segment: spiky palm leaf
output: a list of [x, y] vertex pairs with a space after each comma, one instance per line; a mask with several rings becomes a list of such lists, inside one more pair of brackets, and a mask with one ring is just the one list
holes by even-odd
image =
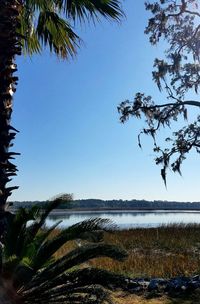
[[37, 252], [33, 261], [32, 267], [35, 269], [41, 268], [42, 263], [53, 255], [62, 245], [71, 240], [78, 239], [86, 240], [94, 242], [98, 242], [102, 241], [103, 237], [103, 231], [112, 228], [112, 226], [109, 220], [105, 219], [94, 218], [76, 224], [72, 226], [62, 230], [59, 234], [51, 239], [47, 239], [40, 247]]
[[[17, 212], [15, 216], [12, 221], [8, 227], [4, 242], [6, 245], [5, 249], [5, 253], [7, 256], [11, 256], [17, 254], [17, 253], [21, 247], [21, 243], [23, 243], [24, 239], [24, 234], [26, 230], [26, 226], [28, 221], [35, 220], [39, 215], [40, 207], [36, 206], [35, 206], [29, 210], [28, 209], [20, 208]], [[11, 243], [10, 239], [11, 240], [13, 241]]]
[[44, 224], [47, 217], [53, 209], [57, 208], [63, 201], [69, 203], [73, 200], [73, 195], [69, 194], [62, 194], [47, 202], [46, 205], [41, 208], [40, 207], [40, 212], [39, 216], [35, 222], [27, 229], [28, 233], [28, 234], [26, 237], [27, 240], [33, 239], [39, 230]]
[[[45, 220], [51, 210], [58, 203], [52, 202], [49, 205], [45, 206], [45, 210], [39, 210], [35, 207], [29, 210], [23, 208], [18, 211], [5, 238], [5, 242], [3, 250], [3, 255], [2, 278], [10, 282], [10, 284], [23, 303], [33, 304], [48, 303], [100, 303], [106, 299], [108, 295], [103, 287], [119, 286], [123, 284], [123, 278], [99, 269], [76, 269], [79, 265], [91, 259], [99, 257], [108, 257], [116, 259], [120, 261], [126, 257], [126, 252], [118, 247], [103, 243], [103, 231], [113, 228], [112, 223], [108, 220], [95, 218], [79, 223], [60, 231], [56, 236], [50, 239], [49, 235], [56, 227], [58, 223], [48, 229], [40, 225], [40, 228], [32, 234], [32, 229], [29, 227], [39, 227], [35, 224], [41, 223], [45, 224]], [[55, 260], [54, 255], [57, 250], [68, 241], [76, 239], [84, 239], [84, 244], [80, 247], [75, 248], [59, 259]], [[26, 224], [30, 218], [33, 222], [30, 226]], [[31, 231], [32, 239], [30, 239], [30, 231]], [[7, 236], [12, 235], [12, 239]], [[12, 249], [12, 243], [15, 244]]]
[[42, 286], [31, 287], [33, 288], [24, 291], [24, 295], [35, 296], [37, 292], [37, 297], [39, 297], [45, 292], [51, 289], [56, 287], [54, 286], [62, 286], [67, 283], [67, 285], [69, 289], [76, 288], [86, 285], [90, 285], [97, 284], [107, 288], [113, 289], [117, 286], [122, 288], [126, 288], [126, 284], [123, 276], [119, 275], [117, 275], [105, 270], [93, 268], [85, 268], [81, 269], [75, 270], [73, 272], [67, 273], [62, 274], [58, 276], [50, 281], [46, 281]]
[[119, 21], [123, 14], [120, 5], [120, 1], [116, 0], [40, 0], [25, 0], [21, 11], [19, 33], [25, 39], [22, 39], [23, 47], [25, 53], [33, 54], [34, 53], [40, 53], [45, 46], [49, 47], [50, 51], [63, 58], [73, 57], [76, 53], [78, 47], [79, 47], [81, 40], [77, 34], [73, 31], [73, 23], [77, 20], [81, 21], [100, 20], [101, 16], [105, 18]]

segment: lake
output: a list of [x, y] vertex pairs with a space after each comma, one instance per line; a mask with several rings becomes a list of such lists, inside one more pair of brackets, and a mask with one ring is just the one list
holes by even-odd
[[89, 219], [93, 217], [97, 217], [106, 218], [112, 220], [120, 229], [124, 229], [134, 227], [157, 227], [164, 224], [185, 223], [200, 223], [200, 211], [176, 211], [172, 210], [166, 211], [161, 210], [147, 211], [121, 211], [117, 210], [115, 211], [78, 211], [70, 212], [57, 212], [49, 216], [47, 220], [47, 226], [53, 225], [56, 221], [62, 220], [62, 223], [58, 226], [63, 228], [72, 225], [81, 221]]

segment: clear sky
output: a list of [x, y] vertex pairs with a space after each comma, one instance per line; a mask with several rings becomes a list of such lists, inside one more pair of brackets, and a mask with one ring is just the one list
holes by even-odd
[[14, 184], [20, 186], [19, 190], [15, 191], [11, 198], [13, 200], [44, 200], [59, 193], [67, 192], [74, 193], [74, 198], [129, 199], [136, 199], [194, 201], [200, 201], [199, 172], [199, 156], [195, 154], [190, 156], [183, 166], [183, 177], [169, 173], [167, 191], [160, 176], [160, 167], [156, 166], [153, 160], [152, 143], [150, 139], [144, 138], [142, 152], [137, 145], [137, 133], [142, 126], [141, 122], [132, 120], [127, 124], [123, 125], [119, 123], [119, 117], [117, 111], [117, 104], [126, 99], [132, 99], [135, 92], [142, 91], [153, 95], [160, 103], [163, 99], [151, 79], [153, 58], [162, 56], [163, 46], [152, 47], [143, 32], [149, 15], [145, 12], [143, 0], [126, 0], [123, 5], [126, 13], [126, 17], [121, 24], [103, 21], [95, 26], [91, 23], [77, 30], [84, 41], [76, 59], [69, 62], [64, 62], [47, 53], [29, 58], [18, 58], [19, 74], [20, 79], [17, 92], [14, 100], [13, 125], [20, 131], [16, 139], [14, 150], [21, 153], [16, 162], [19, 170], [18, 177], [14, 179]]

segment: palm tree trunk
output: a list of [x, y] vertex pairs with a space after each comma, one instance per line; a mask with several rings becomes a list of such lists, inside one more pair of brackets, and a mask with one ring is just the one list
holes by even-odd
[[[21, 54], [20, 39], [16, 32], [18, 27], [18, 19], [21, 6], [19, 0], [0, 0], [0, 242], [2, 241], [2, 237], [8, 223], [8, 217], [9, 213], [5, 211], [7, 199], [11, 194], [14, 189], [19, 187], [7, 187], [7, 183], [10, 182], [12, 177], [16, 174], [17, 168], [11, 161], [16, 154], [8, 150], [12, 145], [12, 141], [15, 137], [17, 131], [10, 124], [12, 109], [12, 96], [15, 91], [15, 86], [18, 78], [13, 75], [17, 70], [15, 63], [15, 56]], [[0, 304], [12, 304], [17, 303], [17, 299], [13, 290], [7, 287], [0, 272]], [[0, 259], [0, 271], [1, 273], [2, 259], [2, 253]]]
[[16, 175], [17, 168], [11, 161], [17, 153], [11, 152], [8, 150], [12, 145], [12, 141], [15, 137], [17, 130], [10, 125], [10, 121], [12, 112], [12, 96], [15, 91], [15, 87], [17, 83], [18, 78], [13, 75], [17, 70], [15, 62], [15, 56], [21, 54], [21, 50], [20, 39], [21, 39], [17, 33], [17, 29], [19, 25], [19, 15], [21, 7], [21, 0], [0, 0], [0, 236], [5, 229], [6, 221], [6, 217], [5, 208], [7, 199], [11, 194], [13, 190], [19, 187], [7, 187], [7, 183], [11, 181], [13, 176]]

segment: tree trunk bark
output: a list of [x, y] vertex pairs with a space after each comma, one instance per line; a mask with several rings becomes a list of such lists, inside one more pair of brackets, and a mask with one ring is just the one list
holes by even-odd
[[21, 46], [20, 42], [21, 38], [17, 33], [17, 29], [19, 26], [19, 16], [21, 7], [21, 0], [0, 0], [0, 237], [5, 230], [6, 221], [6, 215], [5, 208], [7, 199], [11, 194], [13, 190], [19, 187], [7, 187], [7, 183], [11, 181], [13, 176], [16, 175], [17, 167], [10, 161], [19, 153], [10, 152], [9, 149], [12, 145], [12, 141], [15, 137], [18, 131], [10, 125], [12, 110], [12, 96], [15, 91], [15, 87], [17, 83], [18, 78], [13, 75], [17, 71], [17, 67], [15, 63], [15, 56], [21, 54]]
[[[11, 187], [6, 185], [12, 180], [12, 177], [16, 175], [17, 170], [16, 165], [13, 164], [12, 161], [18, 153], [11, 152], [9, 148], [13, 145], [12, 143], [18, 131], [10, 125], [12, 110], [12, 97], [16, 89], [15, 89], [18, 79], [14, 74], [17, 70], [17, 67], [15, 63], [15, 55], [21, 55], [21, 38], [17, 31], [20, 22], [19, 17], [22, 6], [22, 0], [0, 0], [0, 246], [3, 239], [3, 235], [10, 220], [11, 214], [5, 210], [7, 199], [12, 193], [13, 190], [19, 188], [15, 186]], [[2, 252], [1, 250], [0, 259], [0, 304], [17, 304], [21, 302], [17, 294], [12, 285], [12, 281], [2, 277], [1, 271], [2, 265]]]

